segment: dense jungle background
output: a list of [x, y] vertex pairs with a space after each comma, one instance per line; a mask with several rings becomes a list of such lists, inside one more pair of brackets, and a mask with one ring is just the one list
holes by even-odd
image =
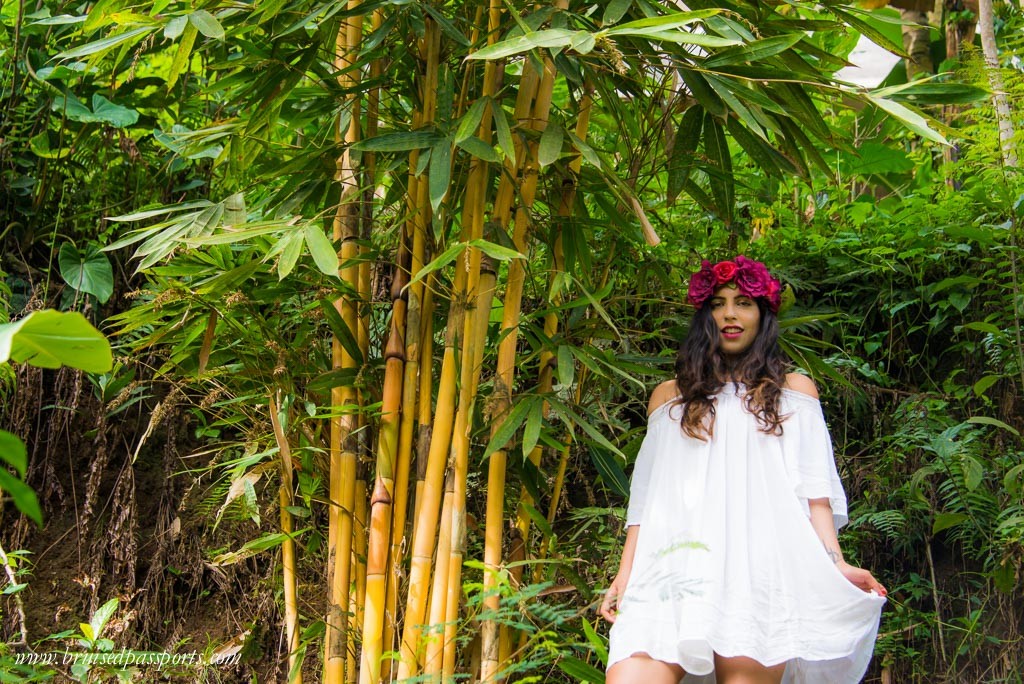
[[[335, 682], [419, 681], [602, 682], [607, 629], [594, 609], [617, 567], [629, 473], [643, 434], [647, 393], [671, 373], [676, 344], [687, 328], [686, 278], [701, 262], [743, 253], [766, 262], [787, 286], [782, 315], [784, 349], [818, 384], [852, 511], [841, 540], [848, 558], [873, 570], [891, 591], [867, 682], [1021, 682], [1024, 665], [1024, 449], [1021, 226], [1024, 186], [1018, 167], [1024, 51], [1022, 8], [1012, 3], [876, 5], [740, 0], [485, 3], [478, 0], [258, 0], [238, 2], [3, 0], [0, 4], [0, 243], [0, 428], [2, 681]], [[863, 35], [905, 59], [881, 86], [859, 87], [835, 75]], [[156, 666], [160, 654], [193, 654]]]

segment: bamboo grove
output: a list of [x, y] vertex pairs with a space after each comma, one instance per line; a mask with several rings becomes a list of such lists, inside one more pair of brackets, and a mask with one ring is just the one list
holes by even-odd
[[[117, 232], [103, 248], [113, 254], [129, 248], [145, 281], [134, 307], [115, 321], [124, 350], [164, 350], [162, 373], [186, 366], [207, 407], [234, 406], [245, 466], [231, 472], [235, 499], [261, 477], [278, 478], [279, 530], [252, 548], [280, 548], [290, 681], [301, 682], [316, 662], [323, 682], [449, 681], [461, 673], [488, 682], [503, 680], [522, 657], [527, 636], [500, 618], [502, 584], [521, 585], [541, 576], [574, 452], [592, 448], [621, 457], [621, 448], [586, 408], [588, 377], [612, 371], [584, 351], [587, 341], [617, 330], [601, 303], [609, 290], [614, 250], [657, 244], [669, 201], [684, 193], [732, 230], [737, 218], [730, 145], [743, 150], [768, 176], [804, 176], [827, 166], [820, 150], [850, 144], [820, 113], [853, 100], [883, 110], [923, 136], [938, 139], [906, 101], [926, 102], [938, 92], [923, 86], [873, 93], [843, 88], [830, 78], [843, 61], [829, 54], [829, 41], [856, 28], [885, 42], [855, 8], [839, 5], [690, 2], [688, 8], [646, 0], [554, 3], [272, 0], [250, 3], [140, 3], [100, 0], [83, 13], [68, 4], [31, 17], [30, 29], [66, 46], [27, 74], [64, 99], [60, 114], [75, 122], [108, 115], [128, 91], [150, 101], [139, 108], [177, 170], [204, 172], [206, 195], [178, 190], [156, 205], [110, 217]], [[482, 606], [466, 626], [465, 572], [480, 567]], [[587, 322], [576, 346], [565, 344], [565, 325]], [[311, 552], [302, 540], [325, 529], [324, 548]], [[300, 637], [322, 621], [322, 640]], [[322, 558], [322, 567], [309, 577], [310, 558]]]

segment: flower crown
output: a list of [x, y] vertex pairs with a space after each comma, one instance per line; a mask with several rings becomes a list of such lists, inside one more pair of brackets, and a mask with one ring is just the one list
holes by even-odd
[[740, 255], [733, 260], [725, 260], [713, 265], [707, 260], [702, 261], [701, 268], [690, 277], [687, 300], [699, 309], [718, 287], [732, 281], [741, 293], [747, 297], [764, 299], [773, 312], [778, 312], [781, 301], [781, 283], [771, 276], [766, 266], [762, 263]]

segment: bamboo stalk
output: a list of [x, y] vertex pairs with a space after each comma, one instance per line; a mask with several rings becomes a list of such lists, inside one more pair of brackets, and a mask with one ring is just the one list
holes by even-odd
[[297, 596], [297, 578], [295, 546], [291, 535], [293, 531], [293, 519], [288, 509], [292, 504], [293, 481], [292, 458], [289, 445], [278, 415], [278, 403], [272, 394], [269, 399], [269, 408], [274, 435], [279, 448], [281, 481], [279, 487], [279, 501], [281, 529], [285, 537], [281, 544], [286, 636], [288, 646], [289, 684], [302, 684], [301, 662], [299, 658], [299, 642]]
[[406, 301], [404, 297], [404, 287], [408, 277], [400, 268], [392, 285], [393, 308], [390, 332], [385, 355], [386, 360], [380, 429], [378, 436], [376, 478], [371, 504], [370, 531], [367, 559], [365, 618], [362, 625], [362, 654], [359, 680], [361, 684], [380, 682], [388, 569], [387, 556], [391, 547], [392, 507], [394, 496], [394, 471], [398, 441], [405, 353]]
[[453, 439], [454, 499], [451, 518], [451, 558], [448, 569], [447, 600], [444, 623], [444, 654], [443, 669], [444, 681], [451, 681], [455, 667], [455, 638], [462, 592], [461, 576], [466, 543], [466, 504], [473, 408], [476, 395], [496, 281], [496, 270], [493, 260], [481, 256], [475, 304], [466, 326], [467, 343], [464, 351], [462, 393]]
[[[406, 605], [400, 649], [398, 680], [414, 676], [418, 669], [418, 658], [422, 625], [426, 612], [427, 591], [436, 537], [446, 458], [454, 416], [456, 380], [456, 332], [460, 327], [465, 309], [456, 298], [452, 303], [450, 311], [439, 381], [437, 405], [430, 437], [430, 443], [421, 491], [417, 491], [416, 512]], [[459, 285], [457, 276], [456, 293]]]
[[[336, 414], [331, 420], [329, 494], [332, 502], [329, 514], [328, 555], [329, 606], [326, 622], [324, 665], [324, 684], [341, 684], [344, 680], [347, 632], [345, 614], [350, 604], [351, 557], [352, 549], [352, 514], [355, 500], [356, 446], [352, 437], [357, 424], [358, 398], [351, 384], [332, 388], [332, 403]], [[349, 125], [342, 138], [340, 130], [336, 135], [345, 147], [337, 162], [336, 180], [342, 188], [333, 223], [333, 238], [341, 241], [340, 254], [341, 263], [340, 278], [356, 292], [360, 291], [359, 267], [352, 265], [359, 252], [358, 245], [360, 209], [358, 175], [349, 146], [359, 139], [359, 102], [354, 96], [349, 99]], [[340, 26], [336, 42], [336, 65], [341, 86], [348, 91], [355, 84], [352, 69], [361, 36], [361, 17], [353, 16]], [[357, 336], [360, 327], [357, 303], [351, 296], [343, 295], [334, 304], [351, 335]], [[337, 338], [332, 343], [332, 367], [336, 369], [355, 368], [359, 364], [345, 349]], [[358, 8], [358, 0], [350, 0], [350, 9]]]
[[[350, 601], [348, 625], [349, 634], [358, 634], [362, 625], [364, 612], [364, 604], [366, 592], [367, 572], [366, 556], [367, 552], [367, 483], [361, 472], [356, 479], [353, 519], [353, 550], [351, 562], [354, 572], [354, 590], [350, 594]], [[353, 684], [358, 681], [358, 654], [356, 645], [350, 638], [347, 643], [346, 660], [346, 681]]]
[[[582, 164], [581, 153], [569, 163], [569, 173], [563, 180], [559, 206], [557, 216], [567, 219], [573, 215], [577, 188], [577, 180]], [[547, 517], [549, 524], [553, 523], [563, 487], [568, 458], [571, 450], [572, 432], [567, 435], [565, 446], [560, 451], [559, 463], [552, 491]], [[564, 248], [562, 238], [558, 235], [553, 246], [552, 254], [551, 291], [553, 309], [557, 309], [562, 301], [561, 291], [554, 288], [557, 279], [565, 271]], [[587, 137], [592, 106], [592, 96], [588, 83], [587, 89], [581, 101], [575, 133], [579, 139], [585, 141]], [[545, 334], [547, 339], [552, 339], [556, 333], [558, 320], [554, 311], [549, 311], [545, 318]], [[544, 368], [548, 368], [546, 383], [547, 387], [540, 390], [545, 393], [551, 391], [550, 357], [546, 362], [542, 357], [541, 364], [542, 370], [541, 385], [545, 383]], [[580, 402], [584, 385], [582, 375], [576, 387], [576, 403]], [[541, 558], [546, 555], [547, 545], [541, 544]], [[537, 574], [541, 568], [538, 564], [535, 573], [535, 581], [539, 580]], [[546, 401], [543, 410], [546, 416], [549, 408]]]
[[[407, 287], [408, 304], [407, 308], [405, 360], [399, 432], [391, 539], [388, 564], [389, 575], [386, 589], [383, 643], [386, 650], [392, 650], [397, 616], [398, 583], [403, 562], [407, 510], [409, 498], [409, 484], [418, 400], [422, 395], [417, 392], [420, 372], [421, 338], [421, 323], [424, 312], [423, 300], [424, 282], [420, 280]], [[425, 262], [426, 236], [425, 213], [429, 208], [429, 203], [421, 210], [411, 206], [408, 224], [412, 237], [412, 245], [409, 276], [417, 275]], [[420, 187], [426, 187], [410, 172], [410, 197], [418, 197]], [[390, 660], [382, 665], [382, 678], [390, 674]], [[410, 170], [415, 168], [417, 150], [410, 157]], [[428, 356], [425, 377], [430, 378], [430, 360]], [[427, 394], [424, 400], [429, 407], [430, 398]]]
[[430, 681], [439, 681], [443, 667], [444, 637], [444, 622], [446, 618], [452, 543], [451, 526], [443, 523], [451, 518], [455, 497], [455, 479], [453, 470], [448, 470], [445, 482], [445, 490], [441, 515], [442, 524], [439, 531], [433, 581], [431, 586], [430, 607], [428, 615], [428, 630], [425, 640], [425, 655], [423, 661], [423, 674], [428, 676]]

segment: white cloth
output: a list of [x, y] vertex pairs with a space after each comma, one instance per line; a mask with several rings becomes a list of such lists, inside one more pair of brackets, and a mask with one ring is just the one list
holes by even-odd
[[678, 664], [688, 673], [684, 684], [713, 683], [714, 655], [751, 657], [768, 666], [787, 662], [784, 684], [854, 684], [861, 680], [871, 658], [884, 598], [855, 588], [835, 567], [810, 524], [807, 499], [829, 497], [837, 528], [847, 521], [846, 498], [837, 472], [830, 439], [819, 402], [808, 395], [784, 389], [779, 408], [785, 418], [782, 436], [766, 435], [743, 406], [743, 388], [728, 384], [717, 397], [714, 436], [703, 442], [681, 432], [679, 405], [671, 401], [652, 412], [632, 477], [627, 523], [641, 526], [631, 572], [610, 636], [609, 666], [637, 652]]

